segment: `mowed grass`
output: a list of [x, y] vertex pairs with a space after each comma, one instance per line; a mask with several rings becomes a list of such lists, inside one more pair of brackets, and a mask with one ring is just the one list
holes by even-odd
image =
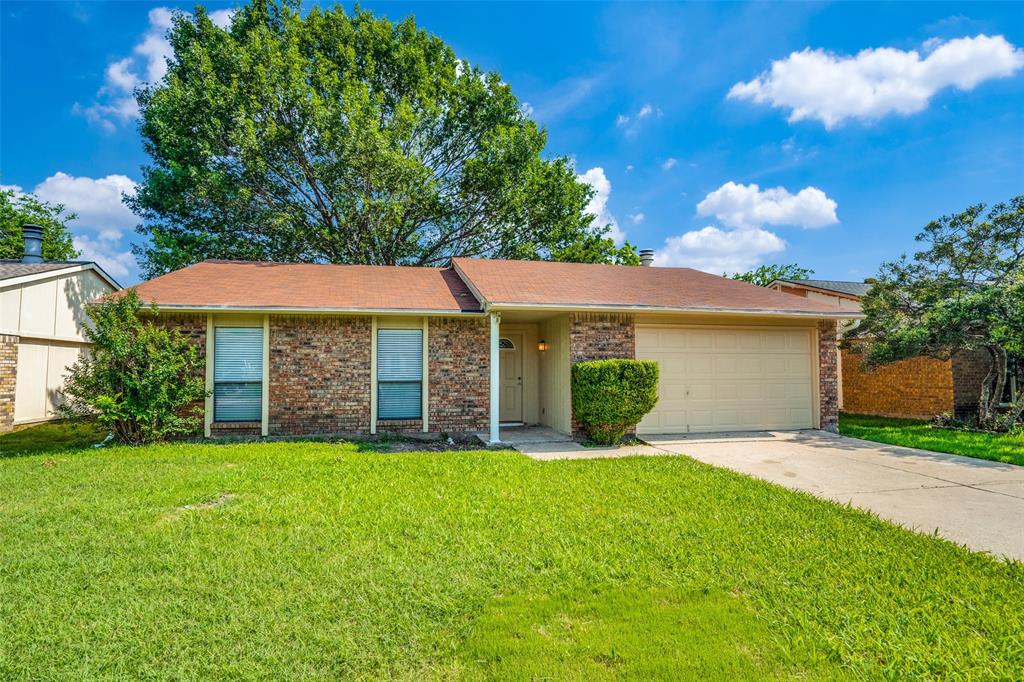
[[881, 522], [866, 514], [676, 456], [539, 463], [509, 452], [378, 453], [353, 444], [275, 443], [226, 445], [178, 445], [61, 452], [0, 459], [0, 679], [395, 678], [418, 679], [650, 679], [1021, 678], [1024, 673], [1024, 564], [1004, 562]]
[[0, 458], [70, 449], [87, 448], [104, 440], [108, 432], [93, 420], [82, 421], [60, 421], [40, 423], [0, 435]]
[[844, 414], [840, 416], [839, 429], [843, 435], [878, 442], [966, 456], [1024, 466], [1024, 434], [987, 433], [931, 427], [928, 422], [920, 420]]

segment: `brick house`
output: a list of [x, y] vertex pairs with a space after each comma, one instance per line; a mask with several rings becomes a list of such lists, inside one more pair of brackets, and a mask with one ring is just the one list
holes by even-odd
[[189, 334], [206, 358], [205, 435], [373, 434], [382, 432], [483, 433], [495, 443], [506, 426], [537, 423], [567, 434], [575, 431], [571, 413], [570, 367], [578, 361], [603, 358], [657, 359], [661, 369], [658, 406], [639, 424], [638, 433], [818, 428], [835, 429], [838, 409], [836, 323], [858, 315], [830, 304], [804, 299], [689, 269], [454, 258], [447, 269], [432, 268], [206, 261], [137, 285], [139, 297], [160, 307], [160, 320]]
[[[885, 365], [868, 371], [862, 368], [859, 355], [843, 348], [839, 356], [840, 409], [851, 413], [900, 417], [927, 418], [948, 412], [962, 418], [976, 413], [981, 384], [992, 364], [986, 352], [964, 352], [946, 360], [922, 356]], [[839, 306], [846, 310], [860, 311], [862, 298], [871, 286], [865, 283], [824, 280], [777, 280], [768, 286], [778, 291]], [[1005, 401], [1017, 400], [1018, 392], [1016, 373], [1012, 372], [1005, 389]]]

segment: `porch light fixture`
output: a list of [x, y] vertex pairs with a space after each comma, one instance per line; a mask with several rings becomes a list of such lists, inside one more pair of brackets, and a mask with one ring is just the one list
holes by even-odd
[[544, 340], [540, 340], [538, 343], [538, 351], [543, 352], [549, 350], [550, 344]]

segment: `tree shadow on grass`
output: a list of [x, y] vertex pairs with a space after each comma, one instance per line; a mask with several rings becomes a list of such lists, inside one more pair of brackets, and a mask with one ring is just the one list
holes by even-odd
[[11, 432], [0, 434], [0, 459], [88, 448], [102, 441], [107, 435], [107, 431], [93, 420], [58, 420], [26, 426]]

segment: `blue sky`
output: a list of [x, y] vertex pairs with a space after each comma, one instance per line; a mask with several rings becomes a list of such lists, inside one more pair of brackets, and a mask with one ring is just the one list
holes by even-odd
[[[549, 133], [548, 154], [572, 156], [579, 174], [600, 190], [592, 207], [633, 244], [656, 249], [658, 263], [730, 271], [772, 262], [798, 262], [826, 278], [859, 279], [876, 273], [879, 263], [914, 248], [913, 236], [928, 220], [978, 202], [994, 203], [1024, 191], [1024, 3], [868, 4], [558, 4], [368, 3], [363, 6], [396, 20], [413, 13], [421, 26], [445, 39], [462, 58], [499, 73]], [[78, 244], [125, 285], [139, 279], [129, 250], [137, 220], [119, 203], [146, 163], [127, 90], [161, 73], [165, 8], [191, 10], [192, 4], [128, 2], [5, 2], [0, 10], [0, 181], [66, 204], [81, 215], [74, 228]], [[229, 10], [234, 4], [208, 2], [208, 10]]]

